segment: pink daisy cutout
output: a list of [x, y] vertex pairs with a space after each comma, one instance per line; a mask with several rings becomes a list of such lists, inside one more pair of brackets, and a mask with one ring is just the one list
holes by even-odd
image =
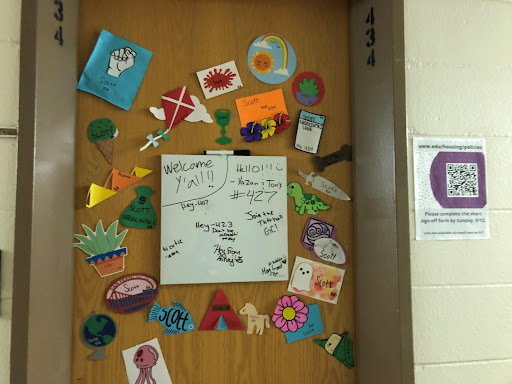
[[302, 301], [301, 301], [295, 296], [284, 296], [279, 300], [273, 316], [272, 320], [277, 328], [278, 328], [283, 332], [295, 332], [302, 327], [307, 320], [307, 315], [309, 310]]

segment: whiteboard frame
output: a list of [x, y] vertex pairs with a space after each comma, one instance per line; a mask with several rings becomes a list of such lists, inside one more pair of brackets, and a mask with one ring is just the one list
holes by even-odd
[[[74, 337], [72, 330], [73, 262], [72, 240], [73, 228], [75, 152], [74, 141], [76, 107], [78, 0], [64, 0], [64, 47], [55, 46], [53, 35], [57, 25], [53, 16], [54, 2], [43, 3], [36, 0], [23, 0], [22, 7], [19, 143], [15, 238], [14, 284], [12, 318], [11, 383], [51, 384], [71, 382], [71, 347]], [[368, 0], [351, 0], [350, 20], [352, 127], [354, 138], [354, 177], [356, 319], [356, 360], [358, 384], [372, 384], [376, 382], [414, 383], [411, 322], [407, 167], [403, 38], [403, 0], [382, 0], [377, 5]], [[378, 65], [371, 73], [360, 63], [368, 54], [365, 48], [364, 22], [368, 10], [373, 4], [378, 20]], [[49, 216], [58, 224], [53, 228], [47, 225]], [[368, 113], [368, 105], [378, 106], [373, 113]], [[57, 188], [61, 191], [58, 199], [54, 196]]]

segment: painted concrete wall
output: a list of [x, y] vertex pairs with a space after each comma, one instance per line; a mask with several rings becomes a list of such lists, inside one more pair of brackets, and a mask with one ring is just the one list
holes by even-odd
[[491, 240], [459, 241], [411, 241], [411, 259], [414, 345], [416, 384], [454, 384], [463, 383], [512, 384], [512, 110], [512, 49], [510, 41], [512, 34], [512, 0], [405, 0], [405, 37], [407, 126], [409, 139], [410, 211], [411, 236], [415, 237], [414, 222], [414, 196], [412, 170], [412, 137], [468, 137], [485, 138], [487, 142], [487, 183], [491, 236]]
[[[0, 250], [2, 250], [1, 282], [0, 287], [0, 384], [9, 384], [10, 345], [12, 292], [12, 277], [14, 238], [15, 199], [17, 146], [15, 138], [0, 138]], [[18, 127], [18, 108], [20, 31], [20, 16], [21, 0], [0, 0], [0, 47], [0, 127]]]

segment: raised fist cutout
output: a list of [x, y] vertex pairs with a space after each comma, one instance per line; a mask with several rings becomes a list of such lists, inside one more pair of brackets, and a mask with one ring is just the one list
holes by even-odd
[[110, 76], [118, 77], [126, 70], [134, 66], [134, 60], [137, 53], [128, 47], [118, 49], [112, 52], [110, 56], [109, 66], [107, 72]]

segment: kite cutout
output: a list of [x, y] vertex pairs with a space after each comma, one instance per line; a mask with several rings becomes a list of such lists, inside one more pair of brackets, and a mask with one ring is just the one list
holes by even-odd
[[167, 128], [163, 133], [160, 129], [157, 133], [159, 135], [155, 137], [151, 134], [147, 136], [148, 142], [147, 144], [140, 148], [140, 152], [146, 149], [152, 144], [155, 148], [160, 144], [156, 141], [163, 138], [165, 142], [169, 140], [168, 132], [187, 117], [195, 110], [195, 106], [188, 91], [185, 86], [184, 87], [175, 89], [175, 90], [168, 92], [162, 96], [162, 104], [165, 115]]
[[[185, 118], [185, 121], [192, 122], [199, 122], [201, 121], [207, 123], [213, 123], [213, 121], [205, 106], [200, 103], [199, 99], [196, 96], [192, 95], [190, 97], [193, 102], [195, 109], [192, 113]], [[164, 108], [149, 107], [150, 111], [158, 120], [166, 120]]]
[[242, 324], [240, 322], [222, 289], [219, 289], [211, 303], [199, 329], [200, 330], [243, 330]]
[[[86, 207], [90, 208], [113, 196], [118, 192], [139, 181], [153, 171], [135, 166], [130, 174], [114, 169], [112, 170], [103, 187], [96, 184], [92, 183], [89, 189], [86, 200]], [[108, 186], [110, 182], [110, 189]]]
[[128, 252], [127, 247], [121, 247], [121, 244], [129, 230], [125, 230], [117, 234], [118, 221], [113, 222], [105, 232], [101, 219], [99, 220], [94, 231], [82, 223], [82, 227], [88, 236], [77, 234], [73, 235], [80, 242], [73, 245], [91, 256], [86, 259], [88, 264], [93, 266], [101, 277], [107, 276], [124, 271], [125, 266], [124, 259]]

